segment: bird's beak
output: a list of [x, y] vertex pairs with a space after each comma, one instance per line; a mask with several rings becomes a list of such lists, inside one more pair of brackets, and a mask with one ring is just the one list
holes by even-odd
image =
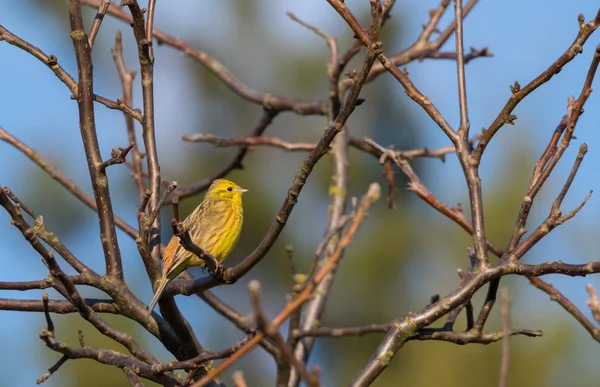
[[241, 188], [237, 188], [236, 191], [242, 193], [246, 192], [249, 190], [239, 187]]

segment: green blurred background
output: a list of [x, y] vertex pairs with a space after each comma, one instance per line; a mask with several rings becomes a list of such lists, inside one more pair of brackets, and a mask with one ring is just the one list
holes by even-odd
[[[341, 263], [321, 326], [339, 327], [385, 322], [424, 307], [432, 294], [447, 294], [458, 286], [457, 268], [466, 268], [468, 235], [405, 190], [406, 178], [397, 172], [397, 210], [388, 210], [383, 199], [374, 206]], [[320, 38], [286, 18], [286, 10], [338, 37], [342, 53], [354, 39], [345, 24], [324, 1], [233, 0], [220, 2], [158, 1], [155, 26], [220, 60], [237, 77], [257, 91], [309, 99], [326, 99], [328, 49]], [[527, 3], [513, 1], [480, 3], [465, 22], [465, 46], [489, 47], [495, 58], [477, 59], [467, 66], [472, 132], [489, 125], [510, 94], [508, 86], [518, 79], [523, 85], [549, 65], [569, 45], [577, 31], [576, 15], [583, 11], [588, 21], [597, 11], [597, 2], [532, 1]], [[221, 136], [248, 135], [261, 115], [261, 107], [242, 101], [196, 62], [165, 46], [155, 46], [157, 139], [163, 176], [185, 185], [204, 178], [229, 162], [238, 149], [181, 142], [181, 135], [206, 132]], [[565, 110], [567, 95], [578, 93], [599, 35], [594, 35], [582, 55], [517, 109], [517, 125], [504, 128], [489, 148], [482, 167], [486, 222], [489, 238], [503, 247], [509, 236], [534, 163]], [[90, 194], [91, 190], [78, 130], [76, 104], [69, 100], [69, 92], [45, 67], [14, 47], [0, 43], [0, 125], [51, 160]], [[520, 277], [502, 280], [511, 297], [514, 327], [544, 330], [543, 338], [512, 337], [509, 386], [600, 386], [597, 364], [600, 348], [568, 314]], [[331, 157], [326, 155], [314, 170], [282, 235], [263, 261], [236, 285], [216, 288], [213, 292], [243, 314], [251, 313], [246, 286], [250, 279], [260, 280], [269, 315], [277, 315], [292, 284], [284, 246], [292, 244], [297, 265], [306, 272], [326, 226]], [[1, 164], [0, 179], [46, 219], [48, 225], [86, 264], [101, 272], [104, 268], [96, 216], [13, 148], [0, 143]], [[389, 368], [375, 381], [374, 386], [485, 386], [498, 384], [501, 344], [460, 346], [436, 342], [410, 342], [395, 356]], [[445, 146], [445, 137], [390, 76], [385, 74], [363, 89], [364, 104], [352, 115], [347, 127], [354, 137], [368, 136], [384, 145], [394, 144], [398, 149]], [[245, 224], [239, 245], [226, 264], [235, 265], [259, 243], [272, 221], [305, 154], [258, 147], [244, 161], [245, 169], [232, 172], [229, 177], [251, 191], [244, 196]], [[36, 335], [45, 325], [42, 314], [3, 312], [0, 319], [0, 386], [30, 386], [59, 356], [46, 348]], [[0, 24], [57, 58], [68, 72], [76, 74], [65, 1], [1, 1]], [[591, 189], [598, 188], [598, 130], [600, 97], [593, 93], [572, 145], [533, 208], [529, 229], [543, 220], [568, 171], [579, 143], [586, 141], [591, 149], [564, 207], [569, 210]], [[598, 259], [598, 204], [593, 196], [581, 215], [553, 233], [526, 256], [527, 263], [559, 259], [575, 263]], [[373, 334], [358, 338], [319, 339], [309, 365], [319, 365], [325, 386], [345, 386], [373, 352], [383, 335]], [[123, 30], [127, 66], [137, 69], [133, 37], [128, 25], [106, 16], [94, 47], [95, 93], [115, 99], [122, 94], [110, 53], [116, 29]], [[48, 275], [42, 264], [2, 211], [0, 218], [0, 281], [37, 280]], [[458, 122], [454, 61], [425, 61], [407, 65], [414, 82], [456, 126]], [[218, 350], [235, 343], [243, 334], [195, 297], [176, 298], [206, 348]], [[406, 47], [416, 38], [436, 1], [398, 1], [381, 39], [388, 54]], [[450, 154], [445, 163], [432, 159], [412, 162], [425, 184], [444, 202], [468, 207], [467, 193], [456, 157]], [[121, 371], [89, 360], [70, 361], [44, 384], [48, 386], [84, 386], [128, 385]], [[265, 134], [291, 141], [316, 142], [327, 124], [325, 117], [306, 117], [281, 113]], [[117, 166], [108, 170], [114, 210], [131, 224], [136, 224], [136, 190], [127, 167]], [[232, 386], [230, 371], [242, 370], [249, 386], [273, 385], [276, 365], [260, 347], [232, 367], [222, 380]], [[371, 181], [387, 186], [376, 159], [351, 148], [349, 197], [363, 195]], [[84, 330], [87, 345], [122, 350], [76, 315], [54, 316], [58, 339], [76, 346], [78, 327]], [[133, 240], [119, 232], [127, 280], [141, 299], [149, 303], [152, 293]], [[97, 126], [103, 154], [108, 157], [113, 146], [127, 143], [122, 114], [96, 105]], [[585, 283], [600, 285], [598, 278], [576, 279], [547, 277], [587, 314]], [[117, 316], [105, 316], [109, 322], [133, 335], [163, 361], [173, 360], [157, 341], [136, 325]], [[368, 1], [346, 1], [365, 24], [368, 19]], [[1, 291], [0, 297], [39, 299], [41, 291], [20, 293]], [[202, 200], [200, 195], [182, 202], [181, 213], [186, 215]], [[500, 330], [499, 311], [496, 307], [485, 329]], [[141, 106], [140, 79], [136, 77], [135, 106]], [[83, 287], [85, 297], [103, 297], [98, 292]], [[167, 226], [172, 214], [168, 208], [160, 215]], [[480, 307], [485, 291], [475, 296], [474, 307]], [[169, 227], [163, 225], [163, 242], [170, 237]], [[447, 13], [440, 24], [443, 29], [452, 18]], [[88, 27], [95, 12], [86, 8]], [[347, 69], [360, 67], [361, 55]], [[454, 51], [451, 39], [443, 50]], [[465, 327], [462, 315], [456, 327]]]

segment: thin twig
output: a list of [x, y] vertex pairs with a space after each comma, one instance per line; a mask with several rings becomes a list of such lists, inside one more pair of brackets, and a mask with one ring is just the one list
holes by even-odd
[[551, 300], [557, 303], [566, 311], [573, 316], [578, 323], [589, 333], [594, 340], [600, 342], [600, 329], [584, 315], [582, 311], [563, 295], [551, 284], [549, 284], [536, 277], [529, 277], [528, 279], [531, 284], [549, 295]]
[[[143, 138], [146, 155], [147, 166], [149, 177], [149, 187], [152, 192], [147, 209], [147, 213], [150, 214], [157, 209], [160, 198], [160, 167], [158, 159], [155, 134], [154, 111], [154, 71], [153, 62], [150, 56], [150, 43], [146, 38], [144, 15], [136, 0], [129, 0], [121, 2], [128, 7], [132, 15], [133, 25], [133, 32], [136, 40], [138, 55], [141, 71], [141, 79], [143, 103]], [[152, 223], [150, 250], [153, 261], [158, 263], [160, 258], [160, 220], [157, 216]]]
[[[0, 310], [28, 312], [44, 312], [44, 306], [41, 300], [11, 299], [0, 298]], [[85, 298], [83, 301], [95, 312], [100, 313], [117, 314], [121, 313], [113, 303], [113, 300], [107, 299], [97, 299]], [[71, 302], [62, 300], [49, 300], [47, 308], [50, 312], [58, 314], [65, 314], [76, 313], [79, 311]]]
[[[13, 146], [20, 151], [44, 171], [78, 199], [87, 206], [97, 212], [98, 208], [96, 201], [91, 197], [72, 180], [65, 176], [57, 167], [53, 165], [45, 158], [27, 145], [23, 143], [0, 127], [0, 139]], [[115, 224], [128, 235], [134, 239], [138, 237], [138, 232], [128, 224], [124, 220], [113, 214]]]
[[130, 368], [126, 367], [122, 369], [128, 381], [132, 387], [144, 387], [143, 382], [142, 384], [137, 374], [133, 372]]
[[304, 363], [295, 357], [292, 348], [286, 343], [278, 329], [271, 323], [264, 310], [260, 298], [260, 285], [258, 281], [252, 280], [248, 285], [255, 317], [256, 318], [259, 329], [263, 331], [266, 336], [271, 338], [275, 342], [286, 362], [293, 366], [303, 380], [304, 379], [309, 387], [319, 387], [320, 383], [317, 375], [308, 372]]
[[[0, 25], [0, 42], [5, 41], [10, 44], [17, 47], [30, 54], [50, 68], [59, 79], [71, 91], [73, 98], [77, 98], [79, 90], [77, 82], [59, 65], [57, 57], [53, 55], [46, 55], [42, 50], [13, 34]], [[114, 101], [98, 95], [93, 95], [93, 100], [104, 105], [110, 109], [120, 110], [140, 121], [143, 119], [141, 113], [138, 109], [134, 109], [119, 101]], [[84, 36], [85, 34], [82, 30]]]
[[[209, 291], [196, 293], [198, 296], [218, 313], [228, 320], [238, 328], [247, 334], [253, 334], [257, 331], [251, 327], [247, 317], [243, 316], [240, 314]], [[279, 358], [279, 351], [275, 345], [267, 338], [266, 338], [260, 342], [260, 346], [266, 350], [274, 358]], [[189, 275], [189, 273], [185, 272], [180, 276]]]
[[153, 45], [152, 43], [154, 30], [153, 26], [154, 24], [154, 19], [156, 3], [156, 0], [149, 0], [148, 3], [147, 13], [146, 32], [146, 39], [148, 43], [148, 53], [149, 58], [152, 63], [154, 62]]
[[46, 373], [45, 373], [36, 380], [36, 384], [40, 384], [44, 382], [64, 364], [69, 358], [65, 355], [63, 355], [54, 365], [50, 367]]
[[135, 143], [131, 143], [130, 145], [125, 148], [120, 147], [114, 148], [111, 153], [111, 158], [103, 162], [99, 167], [100, 170], [105, 172], [106, 168], [113, 165], [120, 164], [124, 163], [126, 161], [126, 157], [129, 152], [133, 147]]
[[[135, 70], [127, 69], [123, 56], [122, 34], [121, 31], [116, 31], [115, 44], [111, 51], [121, 82], [123, 93], [123, 102], [129, 106], [133, 106], [133, 81], [136, 74]], [[133, 118], [125, 113], [124, 115], [128, 137], [128, 141], [133, 144], [132, 152], [133, 164], [133, 175], [137, 188], [140, 199], [141, 201], [145, 191], [145, 186], [143, 181], [142, 168], [142, 156], [137, 144], [137, 140], [135, 132], [135, 126]]]
[[[18, 198], [12, 191], [9, 187], [4, 187], [3, 189], [6, 195], [21, 209], [30, 216], [35, 219], [37, 216], [34, 211], [33, 211]], [[0, 127], [0, 138], [2, 138], [2, 130]]]
[[600, 322], [600, 301], [594, 288], [591, 284], [586, 285], [586, 289], [590, 295], [590, 299], [587, 303], [587, 304], [590, 308], [595, 319], [599, 324]]
[[157, 374], [152, 371], [151, 365], [144, 362], [110, 349], [86, 347], [80, 348], [69, 347], [64, 343], [57, 340], [50, 336], [45, 329], [40, 333], [40, 337], [49, 348], [68, 357], [70, 359], [92, 359], [104, 364], [120, 368], [122, 369], [126, 367], [132, 370], [135, 370], [136, 374], [165, 386], [179, 386], [180, 384], [174, 377], [163, 374]]
[[236, 371], [232, 374], [232, 378], [236, 387], [247, 387], [247, 385], [244, 379], [243, 374], [241, 371]]
[[577, 35], [575, 39], [563, 54], [551, 65], [538, 76], [523, 88], [516, 82], [514, 87], [511, 87], [512, 94], [499, 114], [485, 131], [473, 154], [474, 158], [474, 163], [478, 163], [481, 159], [484, 150], [487, 146], [494, 135], [507, 123], [512, 124], [517, 117], [511, 114], [514, 109], [525, 97], [545, 83], [549, 81], [553, 76], [561, 71], [564, 66], [572, 60], [579, 54], [583, 52], [583, 46], [587, 40], [600, 24], [600, 9], [594, 19], [587, 24], [583, 23], [583, 15], [579, 14], [580, 27]]
[[[240, 148], [238, 152], [231, 162], [223, 168], [205, 179], [184, 187], [179, 187], [175, 194], [182, 199], [194, 195], [207, 189], [214, 180], [225, 176], [235, 169], [243, 169], [243, 165], [242, 162], [247, 154], [249, 149], [248, 145]], [[266, 109], [263, 113], [259, 121], [255, 127], [251, 135], [253, 137], [258, 137], [262, 135], [266, 129], [273, 121], [279, 112]]]
[[88, 36], [89, 46], [93, 47], [94, 42], [103, 20], [106, 12], [111, 3], [111, 0], [102, 0], [95, 17]]
[[500, 296], [502, 304], [501, 310], [502, 330], [504, 337], [502, 341], [502, 352], [500, 372], [499, 383], [499, 387], [506, 387], [508, 382], [508, 377], [510, 361], [510, 341], [508, 333], [510, 332], [511, 328], [510, 305], [510, 301], [508, 291], [504, 288], [501, 292]]
[[153, 372], [162, 373], [169, 371], [181, 369], [188, 370], [193, 370], [204, 366], [204, 363], [214, 360], [227, 358], [255, 335], [253, 334], [249, 334], [228, 348], [218, 352], [204, 351], [194, 358], [183, 361], [164, 363], [160, 363], [152, 365]]

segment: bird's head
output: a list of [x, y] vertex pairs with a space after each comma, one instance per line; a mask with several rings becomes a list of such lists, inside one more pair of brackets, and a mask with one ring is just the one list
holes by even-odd
[[206, 197], [215, 200], [228, 200], [239, 203], [241, 202], [241, 198], [243, 193], [248, 190], [239, 186], [233, 182], [225, 179], [218, 179], [213, 181], [206, 194]]

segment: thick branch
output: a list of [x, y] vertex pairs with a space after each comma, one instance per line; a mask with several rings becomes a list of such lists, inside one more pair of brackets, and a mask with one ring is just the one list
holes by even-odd
[[106, 273], [119, 281], [123, 280], [122, 262], [114, 222], [114, 217], [107, 176], [105, 172], [96, 132], [94, 111], [93, 78], [93, 66], [91, 56], [91, 48], [84, 28], [80, 3], [76, 0], [69, 0], [69, 16], [71, 28], [71, 37], [73, 41], [77, 63], [78, 73], [78, 90], [77, 99], [79, 114], [80, 129], [89, 169], [90, 177], [98, 211], [100, 230], [100, 236], [106, 263]]

